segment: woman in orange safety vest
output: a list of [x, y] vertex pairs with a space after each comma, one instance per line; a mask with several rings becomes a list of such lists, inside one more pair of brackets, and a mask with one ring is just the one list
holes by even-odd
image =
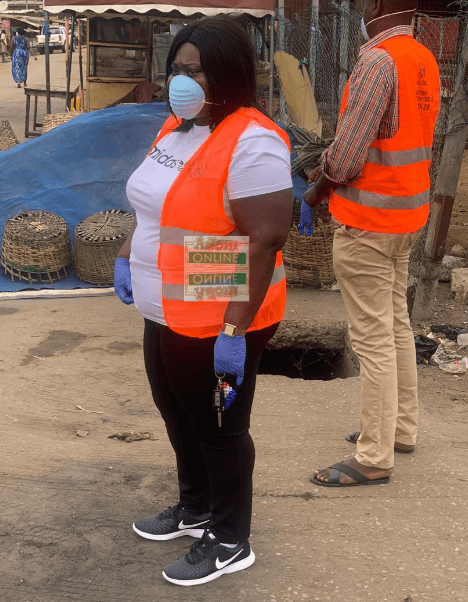
[[254, 54], [245, 29], [232, 17], [220, 16], [200, 20], [182, 29], [174, 39], [167, 60], [167, 79], [172, 116], [167, 120], [140, 167], [132, 174], [127, 185], [127, 195], [136, 213], [134, 232], [121, 249], [115, 264], [115, 290], [124, 303], [134, 303], [145, 320], [144, 341], [145, 366], [155, 403], [161, 414], [177, 458], [179, 502], [154, 517], [139, 519], [132, 525], [136, 533], [147, 539], [162, 541], [186, 535], [198, 538], [187, 555], [164, 569], [163, 577], [178, 585], [196, 585], [248, 567], [256, 560], [248, 542], [250, 532], [254, 446], [248, 430], [260, 356], [269, 339], [273, 336], [284, 313], [286, 289], [281, 250], [289, 231], [293, 200], [288, 137], [257, 108]]

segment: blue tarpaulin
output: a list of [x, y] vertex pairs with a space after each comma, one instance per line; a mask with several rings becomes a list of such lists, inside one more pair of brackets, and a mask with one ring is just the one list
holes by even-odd
[[[41, 136], [26, 142], [0, 154], [0, 235], [2, 239], [6, 221], [23, 210], [45, 210], [58, 214], [66, 220], [73, 241], [75, 227], [83, 219], [97, 212], [109, 209], [131, 210], [125, 192], [127, 179], [144, 158], [168, 114], [165, 102], [127, 105], [82, 114]], [[0, 291], [16, 291], [34, 288], [57, 288], [68, 289], [93, 286], [78, 279], [73, 272], [69, 277], [51, 284], [41, 283], [33, 284], [23, 281], [13, 281], [1, 271], [0, 279]]]

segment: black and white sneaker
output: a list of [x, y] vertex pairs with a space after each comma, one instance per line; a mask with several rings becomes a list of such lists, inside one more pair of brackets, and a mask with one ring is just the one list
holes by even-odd
[[134, 531], [143, 538], [160, 541], [168, 540], [187, 535], [197, 538], [201, 538], [205, 528], [208, 526], [210, 514], [206, 514], [198, 517], [194, 517], [184, 510], [180, 502], [178, 505], [168, 508], [155, 517], [149, 517], [136, 520], [133, 525]]
[[239, 544], [234, 548], [228, 548], [220, 543], [213, 533], [206, 529], [202, 539], [194, 543], [187, 555], [164, 569], [163, 574], [164, 578], [174, 584], [185, 586], [191, 586], [205, 583], [215, 579], [222, 575], [246, 569], [254, 563], [255, 556], [247, 541]]

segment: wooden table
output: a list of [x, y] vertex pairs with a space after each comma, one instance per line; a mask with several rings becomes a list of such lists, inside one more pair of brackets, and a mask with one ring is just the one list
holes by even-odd
[[[40, 136], [42, 133], [35, 131], [42, 126], [42, 123], [37, 123], [37, 113], [38, 97], [47, 97], [47, 91], [43, 88], [37, 88], [25, 87], [24, 90], [26, 97], [25, 138], [33, 136]], [[66, 99], [66, 89], [62, 88], [54, 88], [50, 90], [50, 97], [61, 98], [65, 101]], [[34, 97], [34, 106], [32, 130], [30, 132], [30, 113], [31, 97]], [[75, 101], [79, 90], [79, 86], [74, 89], [70, 89], [69, 94], [69, 99], [74, 99]]]

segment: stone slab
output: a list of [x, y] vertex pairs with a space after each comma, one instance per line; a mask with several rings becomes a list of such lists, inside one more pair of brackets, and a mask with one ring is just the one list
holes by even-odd
[[462, 257], [449, 255], [445, 255], [442, 260], [441, 265], [439, 277], [439, 282], [450, 282], [451, 273], [453, 269], [466, 267], [466, 260]]
[[457, 268], [452, 270], [451, 275], [451, 291], [454, 296], [456, 301], [463, 304], [468, 304], [468, 268]]

